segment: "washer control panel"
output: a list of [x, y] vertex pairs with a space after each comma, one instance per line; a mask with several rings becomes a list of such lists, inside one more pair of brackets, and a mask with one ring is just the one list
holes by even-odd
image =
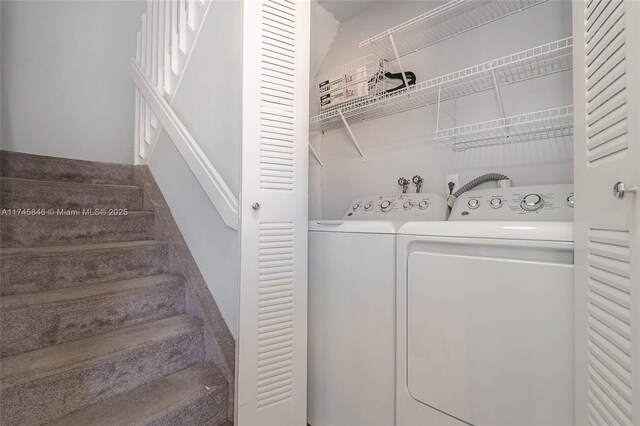
[[448, 209], [446, 199], [442, 195], [433, 193], [406, 193], [404, 194], [387, 194], [362, 197], [355, 198], [351, 203], [349, 208], [341, 219], [345, 220], [412, 220], [445, 221]]
[[452, 221], [573, 221], [574, 194], [572, 184], [563, 184], [561, 185], [544, 185], [486, 189], [466, 192], [456, 200], [449, 218]]

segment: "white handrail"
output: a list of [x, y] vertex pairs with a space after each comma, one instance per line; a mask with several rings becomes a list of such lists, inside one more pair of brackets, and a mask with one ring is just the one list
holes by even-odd
[[135, 163], [148, 163], [160, 134], [163, 127], [227, 225], [233, 229], [238, 229], [238, 200], [173, 110], [171, 104], [212, 1], [192, 0], [147, 0], [147, 10], [141, 18], [142, 27], [137, 36], [137, 47], [136, 56], [132, 61], [131, 71], [135, 86]]
[[189, 166], [204, 190], [220, 214], [226, 224], [233, 229], [238, 229], [238, 201], [234, 194], [214, 167], [170, 106], [146, 76], [136, 62], [132, 60], [132, 77], [137, 87], [164, 129], [171, 139]]

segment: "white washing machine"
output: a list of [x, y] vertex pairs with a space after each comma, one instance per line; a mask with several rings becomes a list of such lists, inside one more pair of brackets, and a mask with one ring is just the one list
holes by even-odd
[[308, 423], [313, 426], [389, 426], [395, 422], [395, 280], [396, 232], [405, 220], [446, 220], [447, 208], [445, 198], [437, 194], [395, 194], [357, 198], [340, 221], [313, 221], [309, 222], [308, 361]]
[[467, 192], [456, 201], [448, 222], [407, 222], [398, 232], [397, 319], [397, 425], [415, 426], [428, 425], [574, 425], [574, 339], [572, 185], [546, 186], [502, 188]]

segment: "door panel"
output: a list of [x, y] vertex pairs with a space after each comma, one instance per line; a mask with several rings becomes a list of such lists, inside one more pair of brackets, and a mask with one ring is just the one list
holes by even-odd
[[243, 126], [240, 236], [241, 240], [241, 272], [236, 384], [236, 425], [306, 425], [307, 243], [308, 137], [309, 3], [303, 0], [249, 0], [243, 2]]
[[574, 383], [573, 368], [573, 266], [565, 263], [527, 260], [514, 260], [483, 256], [465, 256], [415, 251], [409, 255], [407, 269], [407, 335], [408, 391], [415, 399], [470, 424], [481, 425], [574, 425], [573, 401]]
[[637, 253], [640, 248], [639, 196], [629, 192], [621, 199], [613, 196], [613, 185], [620, 180], [630, 188], [640, 183], [640, 97], [640, 2], [630, 0], [612, 1], [593, 0], [573, 2], [574, 47], [575, 177], [576, 269], [576, 425], [618, 424], [633, 425], [640, 423], [640, 310], [640, 258]]

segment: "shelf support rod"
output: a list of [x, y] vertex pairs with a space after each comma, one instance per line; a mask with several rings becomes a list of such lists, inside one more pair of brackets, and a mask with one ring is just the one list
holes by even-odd
[[321, 169], [324, 169], [324, 165], [318, 155], [315, 149], [311, 143], [309, 141], [309, 148], [312, 155], [318, 163], [319, 164]]
[[394, 40], [393, 36], [394, 35], [390, 34], [388, 36], [398, 63], [402, 76], [403, 81], [406, 89], [408, 90], [409, 86], [404, 69], [401, 62]]
[[441, 85], [440, 83], [438, 90], [437, 116], [436, 125], [436, 130], [437, 132], [440, 128], [439, 124], [440, 120], [440, 116], [441, 100]]
[[366, 159], [350, 127], [343, 114], [341, 109], [337, 110], [348, 132], [353, 143], [360, 155], [363, 161], [367, 160]]
[[[492, 68], [492, 75], [494, 83], [494, 87], [496, 92], [498, 102], [502, 117], [504, 119], [506, 118], [506, 114], [504, 108], [501, 95], [498, 84], [497, 79], [494, 68]], [[505, 132], [508, 136], [510, 130], [509, 126], [505, 127]]]
[[492, 68], [492, 75], [494, 83], [494, 87], [496, 92], [498, 102], [501, 113], [503, 118], [506, 118], [506, 116], [503, 104], [501, 95], [497, 81], [496, 75], [495, 73], [495, 69]]

